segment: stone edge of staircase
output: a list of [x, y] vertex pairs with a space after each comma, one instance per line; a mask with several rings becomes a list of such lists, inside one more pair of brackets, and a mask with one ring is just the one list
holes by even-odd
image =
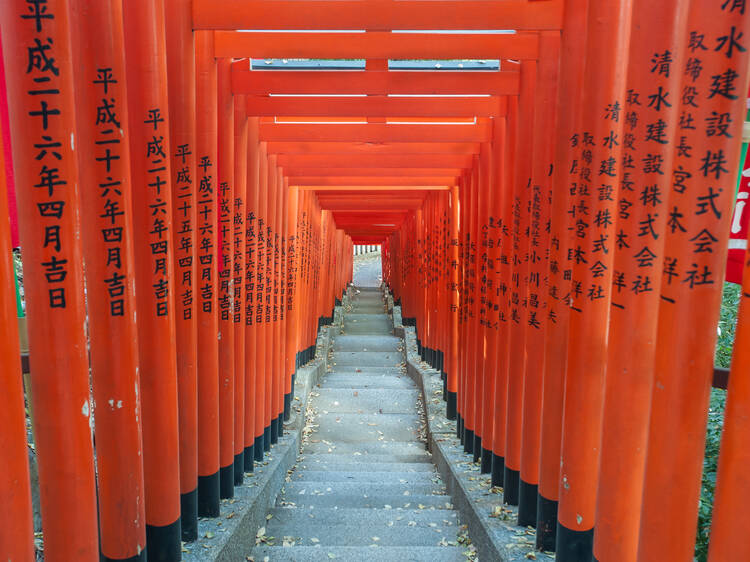
[[[284, 423], [285, 435], [272, 448], [266, 465], [256, 465], [254, 476], [245, 478], [245, 489], [242, 494], [235, 493], [235, 497], [242, 496], [232, 504], [224, 500], [221, 507], [221, 515], [217, 518], [199, 520], [199, 539], [191, 543], [185, 543], [183, 549], [183, 560], [188, 561], [234, 562], [246, 559], [255, 545], [257, 531], [266, 524], [266, 515], [274, 506], [287, 474], [296, 463], [300, 448], [302, 432], [306, 422], [306, 412], [311, 392], [327, 369], [328, 352], [332, 338], [331, 331], [339, 328], [342, 316], [340, 307], [336, 306], [334, 314], [334, 324], [322, 327], [318, 332], [316, 357], [308, 364], [298, 369], [295, 382], [290, 420]], [[234, 509], [235, 515], [227, 518]]]
[[[531, 559], [552, 561], [553, 557], [538, 551], [534, 547], [535, 535], [529, 536], [526, 528], [510, 524], [498, 517], [490, 517], [493, 506], [501, 504], [508, 519], [515, 520], [517, 516], [516, 508], [503, 504], [499, 494], [494, 501], [488, 490], [477, 485], [479, 466], [474, 466], [472, 471], [459, 468], [457, 458], [463, 458], [462, 464], [472, 465], [469, 455], [457, 456], [449, 451], [453, 441], [457, 441], [455, 421], [447, 420], [440, 373], [420, 360], [417, 349], [415, 328], [402, 326], [401, 306], [395, 305], [392, 296], [385, 287], [388, 313], [392, 315], [395, 335], [403, 337], [405, 342], [405, 359], [408, 375], [414, 380], [421, 392], [427, 419], [427, 437], [429, 449], [433, 456], [433, 460], [451, 496], [454, 507], [458, 512], [461, 523], [468, 525], [468, 533], [473, 545], [477, 548], [479, 560], [495, 560], [503, 562], [519, 562]], [[520, 540], [531, 539], [531, 545]]]

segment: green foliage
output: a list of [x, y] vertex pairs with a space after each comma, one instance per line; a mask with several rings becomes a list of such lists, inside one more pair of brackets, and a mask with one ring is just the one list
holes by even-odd
[[[708, 418], [701, 493], [699, 503], [699, 514], [695, 554], [698, 561], [703, 562], [707, 561], [707, 556], [718, 460], [724, 417], [724, 411], [726, 399], [726, 391], [721, 389], [712, 389]], [[720, 367], [729, 368], [731, 363], [731, 357], [736, 325], [738, 306], [742, 288], [738, 284], [725, 283], [721, 307], [719, 325], [719, 333], [716, 347], [715, 364]]]
[[716, 475], [724, 417], [724, 410], [726, 398], [726, 391], [721, 389], [712, 389], [708, 419], [701, 493], [699, 501], [699, 512], [695, 554], [698, 561], [703, 562], [707, 561], [707, 555], [714, 495], [716, 480]]

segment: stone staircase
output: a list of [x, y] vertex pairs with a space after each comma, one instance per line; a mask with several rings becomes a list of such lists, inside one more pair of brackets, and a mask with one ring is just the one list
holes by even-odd
[[391, 319], [386, 315], [382, 292], [378, 289], [362, 287], [354, 291], [350, 310], [345, 311], [342, 332], [335, 337], [328, 372], [312, 395], [302, 451], [297, 466], [289, 475], [265, 528], [259, 531], [257, 544], [249, 558], [255, 561], [328, 561], [332, 559], [351, 561], [418, 561], [441, 562], [466, 560], [456, 513], [420, 436], [423, 432], [424, 419], [418, 389], [407, 375], [403, 362], [403, 340], [392, 335]]

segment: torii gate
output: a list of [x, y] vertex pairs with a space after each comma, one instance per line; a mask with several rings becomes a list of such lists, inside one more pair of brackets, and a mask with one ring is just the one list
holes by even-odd
[[[744, 2], [521, 0], [6, 0], [0, 8], [24, 264], [46, 555], [65, 560], [139, 560], [179, 560], [181, 540], [195, 539], [198, 516], [218, 516], [219, 504], [283, 431], [296, 366], [312, 357], [317, 329], [351, 279], [351, 244], [382, 243], [384, 280], [403, 307], [404, 322], [417, 326], [421, 354], [444, 374], [448, 417], [454, 418], [465, 448], [518, 508], [518, 523], [536, 526], [538, 547], [557, 550], [558, 560], [691, 560], [715, 329], [739, 144], [749, 54], [741, 34], [750, 28]], [[33, 557], [15, 312], [3, 293], [0, 298], [4, 384], [9, 404], [0, 424], [0, 439], [8, 459], [0, 542], [14, 561]], [[744, 471], [748, 388], [743, 376], [732, 376], [710, 558], [749, 557], [741, 516], [750, 494]], [[364, 70], [261, 70], [250, 61], [269, 58], [366, 59]], [[389, 70], [391, 59], [499, 59], [500, 70]], [[742, 307], [734, 372], [746, 371], [746, 304]], [[97, 476], [91, 445], [90, 366], [95, 395]], [[12, 283], [12, 268], [5, 258], [0, 267], [4, 290]], [[6, 221], [0, 221], [0, 243], [9, 246]]]

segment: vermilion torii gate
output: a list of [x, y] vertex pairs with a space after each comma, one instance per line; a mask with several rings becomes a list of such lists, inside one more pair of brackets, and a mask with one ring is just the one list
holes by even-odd
[[[747, 87], [749, 8], [737, 0], [336, 0], [4, 0], [0, 20], [9, 105], [12, 163], [19, 207], [45, 550], [48, 560], [180, 560], [180, 540], [195, 540], [198, 516], [211, 517], [283, 431], [296, 368], [313, 357], [316, 333], [351, 280], [352, 244], [381, 244], [384, 281], [402, 307], [404, 323], [416, 326], [421, 356], [444, 374], [447, 416], [455, 420], [465, 448], [518, 508], [518, 524], [536, 526], [538, 545], [565, 561], [692, 560], [713, 352]], [[6, 476], [0, 482], [0, 555], [17, 562], [34, 558], [8, 221], [5, 195], [0, 195], [0, 315], [3, 407], [0, 434]], [[748, 412], [746, 279], [728, 398], [710, 554], [711, 560], [750, 559], [746, 530]], [[366, 60], [360, 69], [286, 70], [252, 61], [260, 59], [344, 59]], [[493, 70], [443, 69], [393, 70], [388, 61], [401, 60], [500, 60]]]

